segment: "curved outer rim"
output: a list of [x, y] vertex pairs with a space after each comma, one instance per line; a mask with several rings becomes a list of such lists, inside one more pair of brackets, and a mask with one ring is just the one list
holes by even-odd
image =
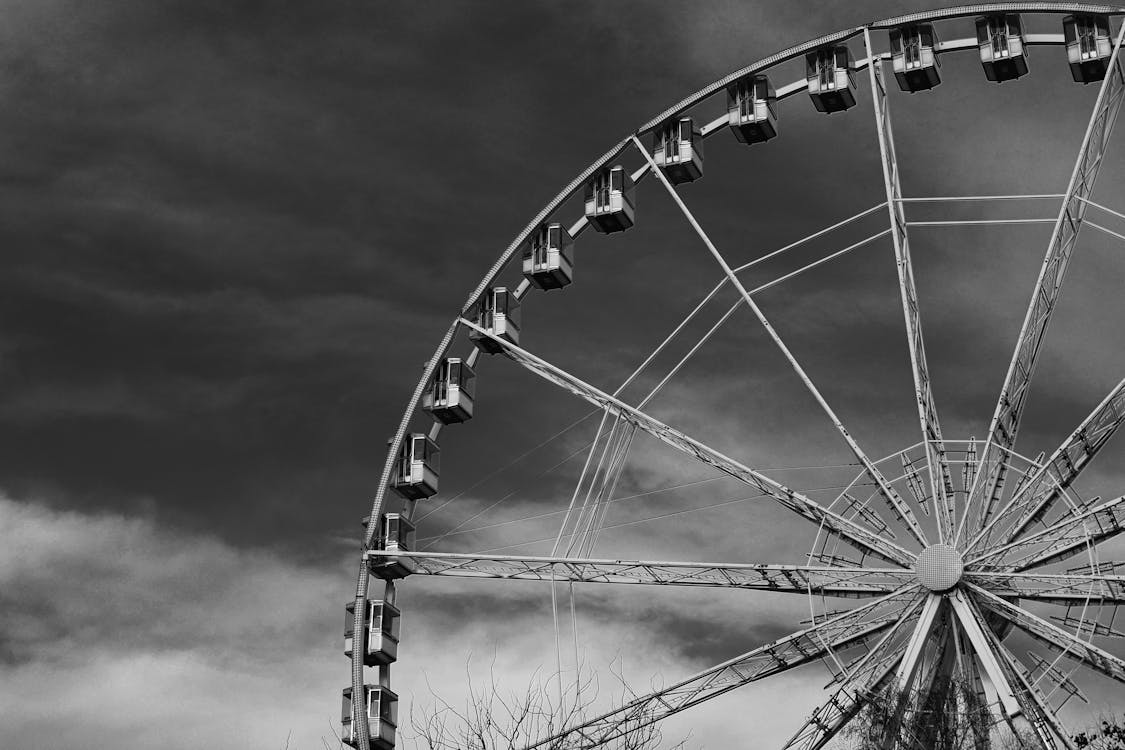
[[[891, 17], [827, 34], [788, 48], [743, 67], [700, 89], [650, 120], [621, 140], [568, 183], [522, 230], [499, 257], [468, 298], [425, 367], [394, 434], [388, 441], [388, 452], [364, 533], [357, 579], [353, 633], [362, 632], [365, 603], [370, 577], [367, 573], [365, 554], [378, 532], [378, 519], [382, 510], [391, 472], [405, 433], [421, 399], [422, 393], [451, 345], [460, 317], [469, 313], [480, 297], [506, 267], [533, 231], [595, 173], [629, 146], [633, 137], [641, 135], [659, 124], [725, 89], [727, 85], [745, 76], [766, 70], [821, 46], [846, 40], [862, 33], [866, 29], [888, 29], [902, 24], [945, 20], [998, 12], [1055, 14], [1082, 13], [1113, 16], [1125, 14], [1125, 6], [1082, 3], [1050, 2], [1000, 2], [957, 6]], [[363, 704], [363, 649], [353, 647], [352, 666], [353, 733], [361, 750], [369, 750], [368, 727], [366, 708]]]

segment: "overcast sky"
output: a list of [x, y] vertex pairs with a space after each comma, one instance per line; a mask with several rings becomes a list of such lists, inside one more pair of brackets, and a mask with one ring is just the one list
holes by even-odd
[[[339, 692], [351, 677], [342, 652], [342, 609], [353, 588], [360, 533], [392, 433], [425, 361], [483, 273], [533, 215], [591, 161], [652, 116], [719, 77], [808, 37], [932, 5], [925, 2], [691, 2], [267, 2], [0, 0], [0, 198], [2, 202], [0, 298], [0, 740], [5, 747], [256, 748], [319, 748], [338, 720]], [[1097, 90], [1072, 83], [1059, 48], [1035, 48], [1029, 78], [1000, 86], [986, 82], [972, 52], [943, 60], [944, 83], [931, 93], [890, 96], [906, 196], [1062, 193]], [[653, 180], [638, 188], [638, 227], [621, 236], [581, 235], [576, 246], [576, 283], [563, 292], [529, 294], [522, 311], [526, 347], [611, 391], [719, 280], [721, 271]], [[436, 542], [436, 549], [546, 553], [560, 516], [513, 522], [566, 507], [582, 456], [554, 468], [592, 437], [590, 420], [498, 476], [491, 473], [588, 412], [587, 406], [498, 358], [481, 359], [477, 419], [442, 434], [442, 495], [425, 504], [419, 537], [471, 529]], [[705, 177], [681, 193], [732, 264], [744, 263], [881, 202], [882, 177], [864, 72], [856, 108], [830, 117], [815, 112], [803, 93], [780, 104], [780, 137], [750, 149], [722, 131], [706, 142]], [[877, 459], [919, 440], [892, 248], [886, 239], [759, 296], [762, 307], [859, 442]], [[937, 402], [948, 439], [984, 435], [1050, 232], [1049, 225], [915, 231], [911, 240]], [[652, 414], [810, 494], [840, 482], [841, 472], [780, 470], [855, 460], [756, 322], [743, 309], [651, 403]], [[636, 689], [673, 680], [801, 627], [806, 599], [727, 592], [622, 591], [594, 586], [578, 593], [583, 659], [601, 668], [616, 658]], [[466, 585], [435, 579], [403, 584], [404, 637], [393, 683], [406, 704], [463, 693], [466, 662], [517, 687], [555, 659], [547, 589], [533, 584]], [[1042, 358], [1019, 449], [1029, 456], [1052, 449], [1125, 373], [1121, 243], [1086, 231]], [[813, 542], [815, 529], [764, 500], [644, 521], [747, 496], [734, 481], [722, 480], [615, 504], [594, 553], [601, 557], [797, 563]], [[665, 735], [712, 747], [780, 745], [818, 701], [827, 672], [813, 666], [677, 718]], [[621, 498], [715, 475], [640, 436], [617, 489]], [[743, 277], [755, 286], [885, 228], [881, 213]], [[1112, 445], [1078, 486], [1085, 496], [1121, 494], [1123, 445]], [[651, 387], [732, 302], [723, 295], [642, 381]], [[1094, 198], [1123, 210], [1119, 133]], [[999, 204], [991, 216], [1053, 218], [1057, 201]], [[982, 210], [921, 208], [913, 218], [982, 218]], [[1088, 681], [1094, 712], [1112, 705], [1106, 682]], [[802, 75], [798, 64], [778, 71], [778, 86]], [[572, 201], [558, 215], [569, 225], [581, 212]], [[1032, 30], [1054, 31], [1054, 19], [1036, 19]], [[701, 121], [719, 113], [714, 101], [699, 109]], [[972, 35], [963, 19], [946, 36]]]

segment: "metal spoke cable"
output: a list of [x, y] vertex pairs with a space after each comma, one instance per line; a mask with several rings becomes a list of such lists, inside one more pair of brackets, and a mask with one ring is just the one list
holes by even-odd
[[[855, 215], [798, 240], [766, 255], [734, 268], [734, 272], [741, 272], [767, 260], [771, 259], [810, 241], [825, 235], [885, 208], [887, 202], [882, 202]], [[725, 277], [720, 283], [720, 286], [728, 282]]]
[[908, 221], [906, 226], [911, 227], [965, 226], [1013, 225], [1032, 224], [1053, 224], [1058, 220], [1054, 218], [1030, 218], [1022, 219], [1015, 218], [1011, 219], [958, 220], [918, 221]]
[[601, 502], [607, 498], [607, 491], [611, 496], [624, 461], [623, 447], [627, 451], [623, 436], [628, 430], [627, 423], [618, 415], [614, 422], [597, 471], [589, 487], [581, 515], [570, 538], [566, 552], [568, 557], [574, 554], [582, 556], [586, 537], [591, 534], [595, 524]]
[[1121, 220], [1125, 220], [1125, 214], [1109, 208], [1096, 202], [1080, 196], [1079, 200], [1092, 207], [1107, 213]]
[[[729, 475], [724, 474], [704, 479], [668, 486], [609, 500], [608, 503], [616, 503], [641, 498], [685, 488], [720, 481], [733, 479]], [[462, 535], [563, 514], [566, 510], [555, 510], [460, 530], [448, 533], [446, 536]], [[860, 464], [852, 463], [810, 466], [768, 467], [761, 469], [765, 471], [805, 471], [855, 467]], [[429, 542], [439, 539], [442, 535], [418, 538], [417, 543]], [[805, 489], [808, 492], [835, 490], [839, 487]]]
[[[575, 539], [581, 535], [583, 527], [589, 523], [588, 518], [593, 498], [602, 492], [608, 468], [606, 456], [615, 455], [617, 450], [615, 443], [618, 433], [618, 428], [621, 421], [620, 415], [617, 415], [607, 435], [596, 465], [587, 485], [581, 508], [572, 531], [568, 536], [568, 541], [565, 556], [569, 556], [574, 552]], [[563, 536], [566, 526], [566, 520], [559, 531], [559, 539]], [[581, 487], [585, 476], [579, 479], [578, 487]]]
[[[541, 519], [566, 513], [566, 510], [554, 510], [502, 521], [449, 533], [448, 536], [461, 535], [528, 521]], [[732, 479], [727, 475], [722, 475], [666, 487], [659, 488], [649, 491], [615, 499], [610, 502], [620, 502], [640, 498], [697, 485], [723, 480]], [[438, 539], [440, 535], [421, 538], [418, 542], [426, 542]]]
[[1087, 219], [1083, 222], [1089, 226], [1102, 232], [1121, 240], [1125, 241], [1125, 235], [1097, 224]]
[[[485, 508], [460, 522], [449, 530], [434, 538], [434, 544], [453, 534], [458, 533], [467, 524], [487, 513], [512, 497], [518, 494], [530, 484], [548, 475], [587, 449], [589, 444], [574, 451], [561, 461], [529, 480], [519, 487], [512, 490]], [[452, 501], [452, 499], [430, 513], [437, 510]]]
[[[750, 290], [749, 294], [757, 294], [814, 268], [890, 234], [891, 230], [887, 229], [791, 272]], [[740, 300], [730, 307], [726, 312], [683, 357], [672, 369], [658, 385], [656, 390], [660, 389], [679, 371], [737, 310], [743, 307], [744, 303]], [[640, 404], [639, 408], [643, 408], [653, 396], [655, 392]]]
[[627, 433], [620, 450], [620, 455], [613, 473], [612, 481], [607, 491], [595, 507], [590, 530], [588, 532], [585, 547], [579, 547], [579, 555], [584, 556], [590, 556], [606, 520], [608, 513], [609, 503], [612, 499], [621, 476], [625, 461], [637, 431], [636, 426], [630, 424], [625, 429]]
[[[577, 420], [535, 446], [516, 457], [509, 462], [437, 506], [416, 520], [415, 525], [419, 524], [454, 501], [505, 471], [576, 427], [600, 411], [596, 409], [589, 412]], [[563, 463], [589, 446], [584, 446], [563, 461]]]
[[[565, 530], [576, 505], [578, 494], [588, 473], [591, 461], [595, 453], [609, 415], [609, 411], [603, 411], [602, 417], [582, 470], [566, 512], [552, 546], [551, 555], [556, 556]], [[560, 713], [565, 703], [562, 679], [562, 660], [561, 631], [559, 618], [556, 580], [552, 574], [550, 590], [553, 628], [556, 652], [556, 678]], [[576, 674], [578, 669], [577, 654], [577, 639], [576, 616], [574, 608], [573, 587], [569, 591], [570, 597], [572, 633], [574, 638], [576, 659], [575, 666]], [[612, 438], [612, 433], [607, 439], [599, 463], [604, 459], [604, 454]], [[580, 681], [575, 679], [576, 689]], [[591, 488], [595, 481], [591, 478]]]
[[1011, 194], [1009, 195], [987, 195], [965, 196], [938, 196], [916, 197], [906, 197], [898, 199], [902, 203], [949, 202], [970, 202], [1012, 200], [1053, 199], [1065, 198], [1065, 194], [1029, 194], [1023, 195]]
[[[665, 514], [608, 525], [604, 528], [618, 528], [692, 513], [736, 504], [770, 496], [765, 493], [756, 494], [708, 505], [676, 511]], [[504, 549], [551, 541], [555, 537], [546, 537], [538, 539], [475, 551], [480, 554], [494, 552]], [[807, 489], [803, 492], [832, 491], [843, 489], [845, 485], [837, 485]]]
[[[595, 439], [592, 443], [581, 473], [575, 487], [565, 516], [558, 531], [552, 550], [552, 555], [556, 555], [571, 518], [577, 506], [577, 500], [589, 474], [590, 466], [605, 428], [610, 415], [607, 410], [602, 416]], [[582, 513], [589, 501], [589, 493], [595, 481], [599, 469], [595, 467], [594, 474], [591, 478], [578, 518], [575, 523], [576, 528], [581, 522]], [[598, 467], [602, 464], [606, 452], [612, 439], [612, 430], [606, 437], [598, 461]]]

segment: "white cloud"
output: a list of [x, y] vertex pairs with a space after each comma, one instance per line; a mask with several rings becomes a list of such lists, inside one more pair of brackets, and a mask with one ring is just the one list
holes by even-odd
[[349, 578], [342, 570], [307, 567], [266, 551], [239, 550], [215, 538], [171, 532], [145, 519], [57, 511], [0, 498], [0, 594], [5, 610], [0, 632], [5, 677], [0, 683], [0, 730], [6, 747], [31, 748], [83, 745], [94, 747], [281, 747], [292, 730], [294, 748], [320, 747], [337, 710], [335, 697], [347, 675], [339, 631]]
[[[4, 678], [0, 683], [0, 731], [7, 747], [42, 748], [75, 745], [123, 748], [281, 748], [289, 735], [292, 748], [320, 747], [331, 734], [348, 668], [340, 650], [341, 610], [352, 578], [347, 565], [314, 567], [265, 550], [241, 550], [213, 537], [173, 531], [144, 518], [56, 511], [43, 505], [2, 498], [0, 502], [0, 589], [5, 615], [0, 625]], [[543, 585], [435, 579], [405, 582], [400, 600], [405, 611], [403, 645], [392, 684], [402, 697], [402, 725], [407, 732], [410, 702], [431, 702], [430, 687], [455, 705], [464, 698], [467, 662], [478, 679], [492, 666], [502, 687], [512, 690], [553, 669], [554, 653], [548, 592]], [[804, 600], [760, 597], [750, 617], [745, 592], [663, 592], [659, 598], [646, 589], [591, 586], [579, 591], [582, 659], [599, 666], [603, 700], [609, 698], [614, 680], [604, 666], [619, 659], [629, 683], [638, 689], [675, 680], [769, 638], [793, 621]], [[664, 736], [671, 742], [692, 730], [692, 744], [712, 745], [739, 729], [738, 722], [719, 723], [694, 714], [677, 719]], [[771, 722], [754, 730], [780, 742], [792, 723], [748, 712], [746, 722]], [[785, 682], [804, 692], [790, 714], [819, 696], [803, 674]], [[727, 655], [722, 642], [728, 635], [733, 651]]]

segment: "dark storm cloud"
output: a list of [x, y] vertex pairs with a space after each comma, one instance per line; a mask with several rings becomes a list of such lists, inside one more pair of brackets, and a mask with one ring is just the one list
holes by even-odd
[[[0, 33], [0, 189], [5, 270], [0, 285], [0, 485], [14, 500], [0, 500], [0, 658], [8, 690], [0, 723], [36, 738], [63, 694], [72, 710], [60, 743], [150, 748], [174, 722], [183, 746], [244, 746], [247, 715], [278, 728], [295, 724], [305, 747], [324, 734], [345, 679], [339, 616], [355, 571], [339, 567], [340, 542], [351, 556], [402, 407], [437, 340], [482, 274], [530, 217], [595, 156], [688, 92], [791, 43], [925, 3], [378, 3], [8, 0]], [[891, 96], [905, 189], [911, 194], [1057, 191], [1066, 179], [1093, 91], [1071, 85], [1060, 56], [1036, 50], [1030, 79], [1001, 87], [985, 84], [971, 54], [945, 61], [946, 84], [922, 96]], [[651, 181], [639, 191], [639, 225], [622, 237], [579, 237], [576, 283], [564, 292], [528, 297], [524, 330], [527, 347], [611, 391], [719, 278], [719, 268]], [[883, 200], [881, 176], [866, 93], [853, 112], [824, 119], [801, 96], [784, 102], [778, 142], [748, 149], [721, 132], [708, 142], [707, 178], [681, 192], [731, 261], [745, 262]], [[886, 240], [759, 297], [765, 311], [856, 436], [876, 456], [918, 439], [893, 258]], [[950, 438], [983, 435], [1047, 238], [1042, 229], [912, 234], [912, 246], [938, 404]], [[505, 522], [566, 507], [582, 458], [544, 474], [592, 436], [592, 424], [478, 487], [473, 484], [586, 412], [587, 406], [499, 358], [482, 359], [475, 421], [442, 433], [442, 491], [419, 535]], [[844, 444], [756, 322], [743, 309], [651, 405], [652, 414], [755, 466], [792, 467], [852, 460]], [[639, 686], [657, 671], [668, 681], [796, 630], [808, 607], [802, 598], [590, 586], [579, 591], [584, 649], [591, 659], [634, 658]], [[466, 652], [496, 643], [505, 677], [553, 662], [548, 592], [536, 584], [473, 585], [439, 578], [403, 584], [404, 645], [395, 686], [462, 682]], [[799, 560], [812, 542], [813, 528], [768, 500], [693, 511], [739, 494], [729, 480], [613, 504], [596, 556], [778, 562]], [[1024, 435], [1029, 455], [1053, 446], [1122, 374], [1117, 246], [1077, 256], [1074, 285], [1052, 330]], [[699, 466], [642, 435], [616, 494], [639, 493], [709, 476]], [[492, 548], [545, 537], [547, 543], [504, 551], [549, 550], [558, 517], [448, 538], [441, 549]], [[864, 225], [745, 277], [757, 284], [878, 230]], [[660, 364], [669, 367], [735, 298], [728, 293]], [[839, 476], [779, 470], [778, 478], [800, 489], [840, 483]], [[1110, 490], [1120, 483], [1120, 453], [1091, 472]], [[626, 395], [635, 404], [659, 378], [647, 373]], [[1111, 206], [1122, 185], [1103, 175]]]
[[[420, 193], [407, 168], [378, 157], [385, 139], [371, 136], [378, 105], [367, 76], [381, 65], [368, 31], [380, 25], [293, 4], [275, 11], [259, 4], [157, 3], [134, 7], [55, 3], [17, 7], [4, 84], [9, 99], [19, 103], [4, 115], [10, 167], [3, 191], [17, 220], [4, 225], [11, 264], [4, 280], [5, 403], [1, 407], [23, 435], [8, 433], [8, 485], [113, 504], [153, 495], [170, 516], [197, 523], [208, 515], [226, 534], [246, 535], [235, 523], [239, 513], [316, 498], [316, 505], [366, 494], [370, 479], [361, 467], [380, 440], [364, 435], [361, 419], [382, 408], [378, 385], [389, 369], [378, 343], [389, 331], [423, 323], [435, 305], [405, 306], [419, 296], [401, 282], [420, 277], [407, 256], [392, 264], [379, 228], [393, 224], [368, 210], [385, 204], [401, 223], [413, 220], [410, 205], [379, 189], [380, 166], [408, 177], [400, 186]], [[299, 534], [307, 511], [281, 509], [270, 529]], [[337, 478], [300, 479], [334, 461]], [[430, 199], [449, 204], [453, 194], [429, 187]], [[240, 509], [224, 509], [237, 496]]]

